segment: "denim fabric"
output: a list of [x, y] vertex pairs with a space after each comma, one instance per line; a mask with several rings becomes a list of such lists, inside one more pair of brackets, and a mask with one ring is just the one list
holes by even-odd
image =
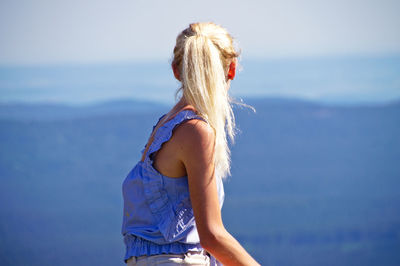
[[208, 266], [210, 265], [210, 258], [206, 254], [198, 253], [193, 253], [189, 252], [184, 254], [165, 254], [150, 256], [134, 257], [130, 258], [127, 262], [127, 266], [138, 266], [159, 265], [168, 266], [185, 265]]
[[[137, 163], [127, 176], [123, 183], [123, 192], [124, 206], [122, 231], [126, 248], [125, 261], [131, 257], [147, 256], [161, 254], [183, 254], [189, 251], [200, 251], [202, 249], [197, 231], [190, 199], [187, 176], [179, 178], [172, 178], [164, 176], [153, 167], [152, 154], [160, 149], [163, 144], [171, 138], [175, 127], [185, 121], [192, 119], [203, 119], [190, 110], [185, 110], [180, 112], [173, 118], [165, 123], [155, 132], [153, 142], [151, 143], [144, 160]], [[222, 180], [219, 177], [217, 184], [221, 208], [223, 203], [224, 195]]]

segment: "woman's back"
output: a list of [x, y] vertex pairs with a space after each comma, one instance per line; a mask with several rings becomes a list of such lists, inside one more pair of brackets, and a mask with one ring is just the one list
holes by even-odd
[[[187, 176], [171, 177], [162, 174], [154, 166], [154, 155], [157, 154], [157, 160], [165, 159], [179, 143], [179, 136], [176, 140], [174, 130], [189, 122], [206, 123], [193, 110], [182, 110], [167, 121], [155, 126], [151, 139], [143, 152], [142, 160], [130, 172], [123, 183], [124, 213], [122, 231], [127, 248], [125, 259], [132, 257], [165, 253], [179, 253], [190, 251], [202, 250], [199, 237], [197, 231], [191, 203]], [[219, 180], [218, 185], [220, 205], [222, 206], [224, 196], [222, 180]], [[171, 140], [176, 142], [171, 146], [167, 146]], [[160, 165], [164, 165], [167, 161], [161, 161]]]
[[[191, 132], [187, 127], [192, 127], [199, 124], [204, 124], [201, 126], [211, 129], [204, 119], [199, 116], [195, 116], [196, 119], [185, 119], [177, 124], [174, 125], [172, 131], [167, 133], [172, 135], [163, 143], [161, 148], [156, 151], [154, 151], [149, 156], [152, 158], [153, 166], [156, 170], [166, 177], [177, 178], [183, 177], [187, 175], [185, 167], [179, 157], [180, 148], [185, 140]], [[147, 147], [150, 147], [152, 142], [154, 141], [154, 136], [160, 127], [162, 127], [172, 119], [184, 112], [190, 111], [194, 114], [188, 112], [192, 115], [197, 113], [192, 106], [181, 106], [177, 105], [167, 114], [161, 117], [159, 121], [155, 127], [143, 153], [141, 160], [144, 161], [147, 152]]]

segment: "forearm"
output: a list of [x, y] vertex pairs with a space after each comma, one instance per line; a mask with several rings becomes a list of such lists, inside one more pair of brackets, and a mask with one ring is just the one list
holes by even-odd
[[220, 262], [225, 265], [259, 265], [246, 251], [234, 237], [228, 232], [224, 229], [220, 229], [218, 233], [212, 234], [214, 235], [210, 237], [204, 242], [202, 242], [203, 247], [216, 258]]

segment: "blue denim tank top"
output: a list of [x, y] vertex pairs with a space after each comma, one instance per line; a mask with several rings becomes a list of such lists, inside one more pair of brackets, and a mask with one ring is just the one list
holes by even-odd
[[[122, 233], [126, 247], [125, 260], [133, 256], [164, 254], [181, 254], [191, 251], [202, 251], [190, 200], [187, 176], [178, 178], [165, 177], [153, 167], [152, 155], [161, 148], [162, 144], [166, 142], [171, 138], [174, 128], [185, 121], [193, 119], [203, 119], [191, 110], [184, 110], [158, 128], [143, 161], [139, 161], [129, 173], [123, 183], [123, 195], [124, 203]], [[222, 208], [224, 198], [224, 190], [221, 178], [217, 178], [218, 197]], [[212, 265], [217, 265], [215, 259], [211, 257]]]

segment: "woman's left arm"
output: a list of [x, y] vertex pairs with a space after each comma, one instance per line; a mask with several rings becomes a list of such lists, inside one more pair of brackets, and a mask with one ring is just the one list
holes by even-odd
[[246, 251], [239, 243], [225, 228], [222, 221], [214, 170], [214, 149], [215, 137], [213, 129], [204, 121], [196, 120], [191, 120], [178, 127], [174, 134], [180, 144], [177, 152], [185, 167], [188, 177], [190, 196], [200, 240], [201, 245], [219, 261], [225, 265], [259, 265]]

